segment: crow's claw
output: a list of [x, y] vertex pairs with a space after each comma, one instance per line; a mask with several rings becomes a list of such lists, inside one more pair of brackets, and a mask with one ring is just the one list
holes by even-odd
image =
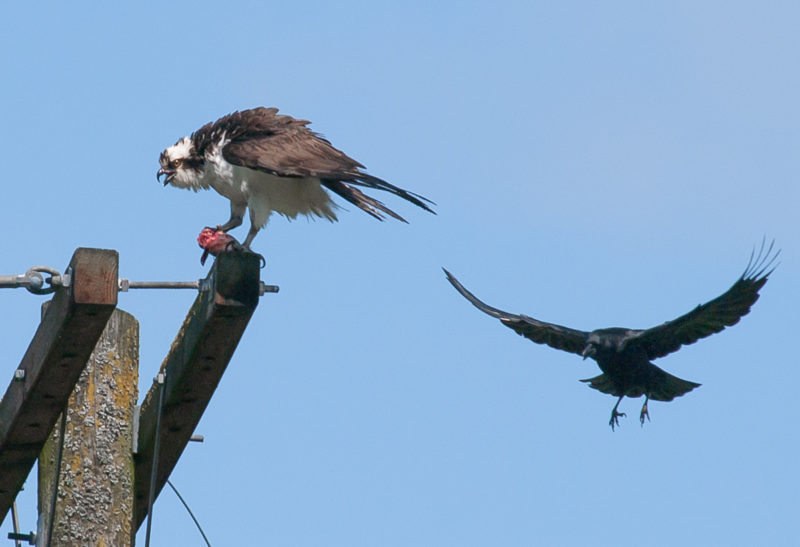
[[640, 423], [642, 427], [643, 427], [645, 420], [646, 417], [648, 422], [650, 419], [648, 409], [648, 401], [646, 400], [641, 410], [640, 415]]
[[619, 426], [619, 417], [624, 417], [627, 415], [624, 413], [617, 412], [616, 407], [612, 412], [611, 418], [609, 422], [610, 427], [611, 426], [613, 432], [615, 427], [615, 426]]

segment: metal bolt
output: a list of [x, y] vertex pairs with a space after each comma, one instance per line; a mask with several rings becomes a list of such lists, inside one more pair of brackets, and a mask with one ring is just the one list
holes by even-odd
[[35, 294], [42, 290], [44, 283], [44, 279], [40, 273], [33, 271], [29, 271], [27, 275], [28, 275], [28, 284], [27, 289], [31, 292]]
[[16, 369], [14, 373], [14, 380], [17, 381], [23, 381], [25, 378], [25, 373], [26, 373], [25, 369]]
[[263, 281], [259, 281], [259, 296], [263, 296], [266, 293], [279, 293], [279, 287], [275, 285], [266, 285]]

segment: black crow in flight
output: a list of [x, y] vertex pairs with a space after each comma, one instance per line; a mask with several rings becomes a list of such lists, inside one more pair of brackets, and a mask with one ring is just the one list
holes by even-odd
[[481, 311], [499, 319], [505, 325], [534, 342], [594, 359], [602, 371], [601, 375], [581, 381], [602, 392], [618, 397], [609, 422], [612, 429], [619, 424], [618, 418], [626, 414], [618, 412], [618, 407], [624, 396], [635, 398], [644, 395], [645, 401], [640, 414], [641, 425], [649, 415], [647, 405], [649, 400], [669, 401], [690, 391], [701, 384], [681, 379], [666, 372], [649, 361], [679, 350], [681, 346], [691, 344], [737, 323], [742, 316], [746, 315], [759, 297], [758, 293], [774, 269], [779, 251], [772, 254], [774, 242], [765, 250], [764, 242], [757, 255], [753, 251], [746, 270], [727, 292], [680, 317], [649, 329], [607, 328], [587, 332], [540, 321], [524, 315], [511, 314], [492, 307], [481, 301], [461, 285], [459, 281], [445, 269], [448, 280], [462, 295]]

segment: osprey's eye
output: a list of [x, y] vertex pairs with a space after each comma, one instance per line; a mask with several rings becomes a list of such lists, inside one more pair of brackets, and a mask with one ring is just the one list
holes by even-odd
[[170, 166], [172, 169], [176, 169], [179, 168], [182, 164], [183, 163], [183, 159], [176, 159], [171, 162], [170, 161]]

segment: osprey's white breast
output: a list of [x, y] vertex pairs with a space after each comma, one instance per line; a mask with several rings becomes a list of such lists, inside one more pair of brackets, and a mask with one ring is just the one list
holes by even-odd
[[321, 217], [333, 221], [337, 220], [334, 210], [337, 206], [331, 199], [327, 191], [322, 187], [318, 178], [282, 177], [232, 164], [225, 160], [221, 152], [226, 140], [206, 155], [205, 168], [202, 177], [205, 182], [219, 193], [231, 200], [233, 204], [249, 207], [251, 223], [259, 229], [265, 225], [273, 211], [293, 220], [300, 214], [312, 217]]
[[223, 157], [222, 150], [229, 140], [223, 138], [220, 143], [206, 152], [204, 170], [201, 176], [202, 181], [233, 202], [239, 204], [247, 204], [246, 184], [247, 176], [234, 170], [245, 170], [230, 163]]

